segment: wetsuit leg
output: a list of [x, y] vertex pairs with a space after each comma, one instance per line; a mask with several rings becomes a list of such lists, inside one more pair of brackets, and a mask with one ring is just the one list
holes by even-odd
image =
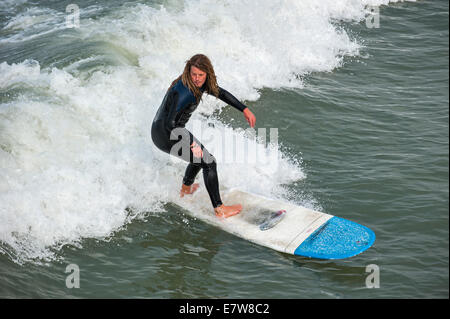
[[[152, 138], [155, 145], [163, 151], [189, 162], [183, 181], [186, 186], [192, 185], [196, 176], [201, 168], [203, 171], [204, 182], [214, 208], [222, 205], [219, 190], [219, 186], [217, 172], [217, 167], [215, 158], [209, 152], [190, 132], [186, 130], [190, 137], [190, 141], [195, 141], [202, 148], [203, 156], [201, 159], [195, 157], [189, 145], [179, 145], [181, 139], [173, 140], [170, 139], [170, 134], [168, 134], [162, 125], [158, 125], [158, 122], [152, 124]], [[184, 150], [189, 150], [189, 156], [185, 156], [183, 153]]]
[[[197, 142], [198, 145], [202, 148], [203, 156], [201, 159], [200, 166], [203, 172], [203, 176], [204, 182], [214, 208], [223, 205], [220, 197], [219, 186], [217, 171], [217, 166], [215, 158], [209, 152], [201, 143]], [[198, 165], [196, 168], [197, 163], [194, 162], [189, 164], [186, 170], [188, 174], [198, 173]], [[185, 179], [192, 179], [193, 182], [192, 176], [195, 178], [196, 177], [192, 175], [185, 175]], [[193, 156], [192, 150], [191, 152], [192, 156]], [[198, 163], [198, 158], [196, 160]]]
[[187, 186], [191, 186], [194, 182], [195, 178], [201, 169], [202, 168], [201, 165], [192, 163], [189, 163], [186, 169], [185, 174], [183, 180], [183, 184]]

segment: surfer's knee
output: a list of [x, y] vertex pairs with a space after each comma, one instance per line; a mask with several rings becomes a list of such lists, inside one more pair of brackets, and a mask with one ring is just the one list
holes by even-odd
[[216, 169], [217, 166], [215, 157], [209, 153], [210, 152], [204, 150], [203, 152], [202, 165], [203, 168], [214, 169]]
[[203, 169], [207, 169], [209, 171], [213, 171], [214, 173], [217, 169], [217, 164], [215, 159], [214, 156], [210, 155], [209, 157], [203, 158], [202, 165], [203, 163], [202, 167]]

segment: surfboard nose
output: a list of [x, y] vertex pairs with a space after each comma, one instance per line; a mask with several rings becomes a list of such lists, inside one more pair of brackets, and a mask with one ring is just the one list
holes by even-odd
[[294, 254], [307, 257], [323, 259], [341, 259], [351, 257], [361, 253], [370, 247], [375, 242], [375, 233], [370, 229], [364, 226], [346, 219], [341, 218], [334, 216], [316, 230], [304, 241], [300, 244], [294, 252]]

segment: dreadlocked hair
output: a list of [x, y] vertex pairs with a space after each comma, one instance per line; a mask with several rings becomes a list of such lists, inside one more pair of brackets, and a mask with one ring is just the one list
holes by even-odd
[[205, 90], [207, 93], [218, 97], [219, 93], [219, 89], [213, 66], [211, 62], [208, 57], [202, 54], [196, 54], [187, 61], [183, 72], [180, 76], [173, 81], [169, 89], [175, 85], [177, 81], [182, 80], [183, 85], [187, 87], [193, 94], [198, 102], [200, 102], [202, 95], [202, 91], [196, 87], [192, 80], [190, 76], [191, 67], [194, 66], [207, 74], [205, 84]]

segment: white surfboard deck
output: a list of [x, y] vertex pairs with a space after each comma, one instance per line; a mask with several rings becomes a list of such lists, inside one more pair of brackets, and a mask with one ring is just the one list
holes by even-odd
[[[236, 189], [232, 189], [222, 194], [222, 201], [227, 204], [242, 204], [243, 208], [240, 213], [228, 218], [219, 218], [215, 216], [211, 207], [194, 209], [188, 205], [183, 205], [183, 202], [192, 202], [196, 196], [187, 195], [180, 201], [180, 205], [191, 211], [193, 216], [216, 226], [225, 231], [257, 244], [285, 253], [323, 259], [338, 259], [350, 257], [360, 253], [370, 247], [375, 239], [374, 233], [366, 227], [350, 221], [283, 201], [273, 199]], [[271, 214], [282, 211], [286, 211], [272, 228], [262, 230], [261, 224]]]

